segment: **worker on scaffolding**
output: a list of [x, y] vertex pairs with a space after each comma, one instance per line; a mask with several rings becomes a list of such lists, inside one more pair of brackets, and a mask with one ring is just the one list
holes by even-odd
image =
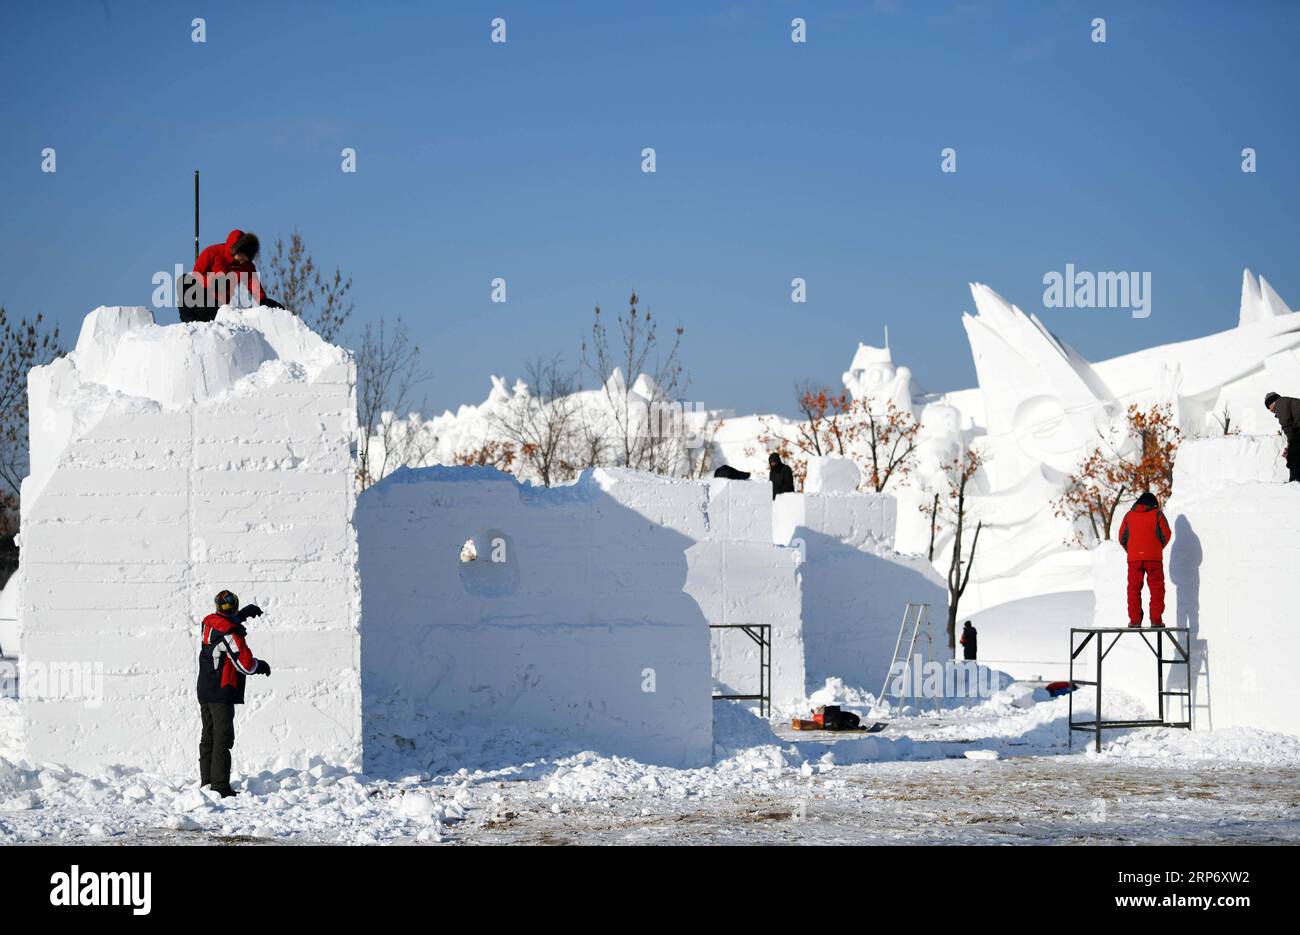
[[1119, 531], [1119, 542], [1125, 548], [1128, 559], [1128, 602], [1129, 628], [1140, 628], [1143, 619], [1141, 601], [1144, 576], [1150, 593], [1150, 626], [1157, 629], [1164, 626], [1162, 621], [1165, 587], [1163, 563], [1163, 551], [1173, 537], [1169, 525], [1154, 494], [1149, 491], [1142, 494], [1124, 518]]

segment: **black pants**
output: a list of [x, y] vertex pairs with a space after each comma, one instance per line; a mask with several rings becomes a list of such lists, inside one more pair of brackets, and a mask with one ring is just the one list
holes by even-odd
[[202, 723], [202, 733], [199, 748], [199, 761], [201, 785], [229, 786], [231, 766], [231, 751], [235, 740], [234, 721], [235, 705], [226, 703], [200, 703]]
[[176, 304], [180, 322], [210, 322], [215, 320], [219, 305], [212, 301], [206, 288], [191, 288], [198, 280], [197, 274], [187, 273], [182, 276], [177, 284]]

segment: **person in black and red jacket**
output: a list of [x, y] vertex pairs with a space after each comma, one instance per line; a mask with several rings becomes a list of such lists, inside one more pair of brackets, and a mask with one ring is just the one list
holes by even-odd
[[203, 619], [197, 686], [197, 694], [201, 710], [202, 732], [199, 749], [200, 785], [210, 787], [225, 798], [236, 794], [230, 785], [231, 753], [234, 741], [234, 705], [244, 704], [245, 682], [248, 675], [271, 675], [270, 666], [264, 661], [255, 659], [247, 643], [244, 622], [263, 613], [257, 605], [251, 604], [241, 609], [238, 597], [229, 590], [223, 590], [215, 597], [216, 611]]

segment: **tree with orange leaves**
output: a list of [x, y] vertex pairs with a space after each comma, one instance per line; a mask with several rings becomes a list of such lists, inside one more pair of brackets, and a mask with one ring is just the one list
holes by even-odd
[[[1168, 404], [1156, 404], [1144, 409], [1133, 403], [1128, 407], [1122, 426], [1112, 426], [1102, 434], [1102, 441], [1084, 457], [1075, 473], [1071, 475], [1062, 494], [1053, 504], [1057, 516], [1069, 520], [1075, 530], [1072, 543], [1084, 546], [1109, 539], [1114, 517], [1121, 502], [1127, 497], [1150, 491], [1163, 503], [1172, 495], [1174, 459], [1182, 436]], [[1084, 520], [1088, 525], [1087, 531], [1077, 528]]]
[[905, 478], [912, 469], [920, 425], [910, 410], [900, 408], [890, 399], [880, 411], [871, 398], [853, 400], [846, 391], [835, 392], [806, 382], [796, 386], [796, 403], [805, 420], [796, 424], [793, 438], [787, 437], [765, 417], [762, 421], [763, 429], [756, 440], [768, 450], [776, 452], [791, 466], [801, 489], [808, 471], [808, 458], [833, 454], [852, 458], [862, 470], [867, 485], [875, 492], [883, 492], [890, 482]]
[[852, 412], [855, 417], [852, 428], [853, 438], [865, 452], [864, 472], [868, 483], [875, 492], [883, 492], [891, 479], [903, 479], [909, 474], [913, 464], [920, 424], [910, 410], [902, 409], [891, 400], [887, 400], [883, 414], [873, 413], [869, 398], [854, 401]]
[[453, 460], [457, 466], [491, 466], [505, 472], [510, 473], [517, 456], [515, 446], [509, 442], [501, 442], [493, 440], [487, 440], [476, 448], [459, 450]]

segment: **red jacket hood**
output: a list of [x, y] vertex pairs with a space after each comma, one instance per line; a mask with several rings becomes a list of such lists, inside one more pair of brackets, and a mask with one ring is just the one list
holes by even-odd
[[244, 231], [238, 229], [234, 229], [229, 233], [225, 243], [227, 248], [233, 251], [234, 244], [244, 235]]

